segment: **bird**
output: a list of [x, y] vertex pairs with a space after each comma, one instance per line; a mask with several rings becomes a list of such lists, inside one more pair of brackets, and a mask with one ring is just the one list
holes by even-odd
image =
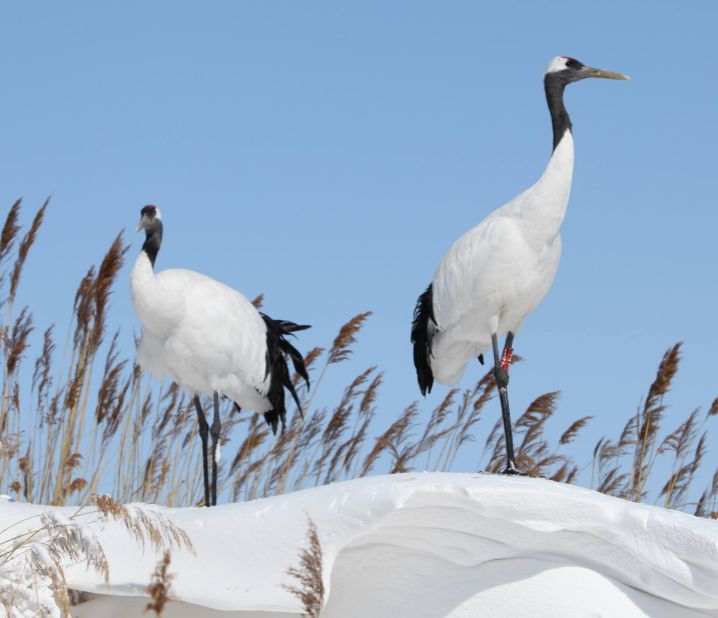
[[[288, 358], [309, 389], [309, 379], [303, 356], [288, 340], [288, 336], [311, 327], [284, 320], [276, 320], [258, 311], [250, 301], [238, 291], [201, 273], [183, 269], [168, 269], [155, 274], [154, 267], [163, 237], [163, 222], [159, 208], [151, 204], [143, 207], [136, 231], [145, 230], [145, 240], [131, 272], [130, 283], [131, 298], [142, 329], [142, 336], [137, 348], [137, 361], [140, 366], [160, 380], [169, 377], [191, 395], [197, 415], [202, 446], [205, 506], [217, 505], [217, 450], [221, 428], [219, 398], [230, 398], [239, 410], [246, 408], [262, 414], [275, 435], [279, 424], [285, 428], [286, 408], [285, 391], [290, 394], [301, 414], [302, 408], [290, 375]], [[199, 399], [201, 393], [212, 394], [214, 417], [210, 427]], [[208, 466], [208, 433], [211, 438], [212, 479], [210, 484]]]
[[[540, 304], [552, 285], [557, 272], [561, 251], [560, 229], [568, 205], [574, 164], [574, 145], [571, 122], [563, 101], [564, 89], [571, 83], [588, 78], [627, 80], [627, 75], [590, 67], [569, 56], [557, 56], [550, 61], [544, 76], [544, 87], [553, 130], [553, 150], [547, 166], [536, 183], [493, 212], [459, 238], [450, 248], [438, 266], [432, 281], [418, 299], [413, 313], [411, 340], [418, 383], [422, 395], [430, 394], [434, 381], [451, 386], [461, 378], [469, 361], [475, 357], [483, 365], [483, 353], [491, 348], [493, 352], [493, 372], [501, 404], [506, 454], [505, 474], [525, 474], [516, 466], [508, 395], [509, 369], [513, 354], [514, 338], [529, 314]], [[499, 353], [499, 338], [505, 336], [503, 349]]]

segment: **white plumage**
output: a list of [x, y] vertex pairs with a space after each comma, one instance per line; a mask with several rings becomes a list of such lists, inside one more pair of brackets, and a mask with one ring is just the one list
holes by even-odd
[[[261, 313], [239, 292], [205, 275], [184, 269], [169, 269], [155, 275], [153, 266], [162, 241], [163, 225], [159, 209], [152, 205], [142, 208], [139, 229], [145, 229], [146, 238], [131, 274], [131, 294], [136, 313], [142, 325], [143, 335], [138, 347], [137, 360], [141, 367], [160, 379], [170, 378], [191, 394], [197, 412], [202, 446], [206, 505], [216, 504], [218, 451], [221, 427], [219, 399], [224, 396], [234, 401], [240, 409], [247, 408], [262, 413], [275, 433], [279, 423], [284, 427], [286, 410], [285, 390], [292, 396], [300, 413], [301, 406], [286, 362], [290, 358], [296, 372], [310, 385], [303, 357], [287, 339], [288, 335], [310, 327], [280, 320], [274, 320]], [[212, 426], [208, 425], [199, 397], [202, 392], [213, 395], [214, 415]], [[208, 434], [212, 439], [212, 453], [208, 460]], [[212, 481], [210, 485], [208, 469], [209, 460], [212, 465]]]
[[256, 308], [239, 292], [205, 275], [185, 269], [167, 269], [155, 275], [148, 255], [143, 250], [137, 258], [131, 277], [131, 294], [136, 313], [142, 325], [143, 336], [137, 351], [139, 365], [161, 380], [168, 377], [179, 384], [191, 394], [216, 392], [233, 400], [241, 407], [264, 413], [272, 408], [267, 395], [269, 381], [266, 371], [266, 325]]
[[[507, 389], [514, 336], [522, 326], [526, 318], [544, 298], [555, 279], [561, 252], [560, 228], [568, 205], [574, 164], [574, 147], [570, 120], [563, 103], [565, 85], [589, 77], [628, 79], [625, 75], [588, 67], [571, 57], [558, 56], [549, 63], [544, 79], [545, 90], [553, 128], [553, 153], [543, 174], [534, 185], [488, 216], [454, 243], [438, 266], [432, 282], [417, 302], [411, 336], [418, 381], [422, 394], [430, 392], [434, 382], [453, 385], [460, 379], [469, 360], [478, 357], [483, 363], [483, 352], [490, 348], [493, 352], [494, 372], [501, 401], [507, 452], [506, 473], [518, 473], [514, 459]], [[498, 338], [506, 335], [503, 353], [499, 355]]]
[[555, 151], [544, 173], [536, 184], [494, 212], [455, 242], [440, 263], [433, 279], [434, 315], [440, 330], [433, 335], [431, 365], [436, 381], [445, 384], [453, 384], [460, 379], [468, 361], [489, 349], [493, 332], [500, 338], [508, 332], [517, 333], [527, 316], [536, 308], [551, 287], [557, 272], [561, 251], [560, 227], [568, 204], [573, 166], [573, 142], [571, 132], [567, 131]]

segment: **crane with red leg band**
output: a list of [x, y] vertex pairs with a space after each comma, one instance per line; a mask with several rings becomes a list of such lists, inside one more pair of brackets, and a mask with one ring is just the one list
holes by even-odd
[[[560, 228], [568, 205], [574, 162], [574, 146], [571, 121], [564, 105], [563, 96], [566, 85], [587, 78], [630, 79], [619, 73], [589, 67], [568, 56], [557, 56], [550, 62], [544, 77], [544, 87], [553, 129], [553, 151], [544, 173], [535, 184], [492, 213], [453, 244], [439, 265], [432, 281], [416, 302], [411, 332], [414, 362], [422, 395], [430, 392], [435, 381], [447, 385], [455, 384], [461, 377], [470, 358], [478, 358], [483, 365], [483, 352], [492, 347], [494, 360], [494, 375], [501, 405], [506, 445], [505, 474], [522, 474], [515, 460], [508, 395], [509, 370], [513, 354], [513, 339], [527, 317], [540, 303], [550, 288], [556, 275], [561, 252]], [[506, 340], [500, 355], [498, 338], [505, 335]]]

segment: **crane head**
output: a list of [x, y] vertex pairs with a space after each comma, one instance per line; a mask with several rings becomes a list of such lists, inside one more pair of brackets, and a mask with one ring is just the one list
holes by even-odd
[[161, 215], [159, 209], [153, 205], [146, 205], [141, 210], [141, 217], [136, 229], [136, 233], [143, 229], [148, 230], [148, 231], [157, 224], [157, 222], [161, 221]]
[[600, 78], [620, 80], [627, 80], [631, 78], [623, 74], [587, 66], [575, 59], [567, 56], [557, 56], [550, 61], [547, 68], [546, 77], [551, 77], [559, 80], [564, 85], [587, 78]]

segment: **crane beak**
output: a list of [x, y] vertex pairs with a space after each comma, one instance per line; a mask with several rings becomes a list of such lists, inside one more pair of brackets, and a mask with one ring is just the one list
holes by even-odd
[[141, 218], [135, 230], [136, 233], [141, 231], [141, 230], [145, 228], [145, 222], [144, 218], [145, 217]]
[[585, 66], [581, 71], [584, 73], [584, 77], [591, 78], [601, 78], [619, 80], [630, 80], [629, 76], [619, 73]]

